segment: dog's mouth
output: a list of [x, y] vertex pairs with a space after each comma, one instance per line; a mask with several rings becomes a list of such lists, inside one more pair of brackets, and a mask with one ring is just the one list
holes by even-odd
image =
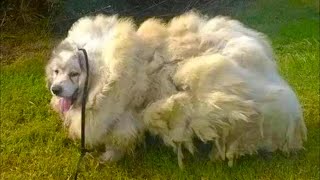
[[61, 98], [59, 102], [61, 112], [64, 113], [68, 111], [71, 107], [73, 103], [72, 99], [70, 98]]
[[78, 91], [74, 91], [76, 92], [70, 97], [61, 97], [59, 101], [60, 110], [63, 114], [64, 113], [70, 110], [72, 106], [76, 100], [78, 95]]

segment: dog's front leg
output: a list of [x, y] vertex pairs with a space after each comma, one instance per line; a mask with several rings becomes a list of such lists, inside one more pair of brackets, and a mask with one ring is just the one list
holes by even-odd
[[101, 154], [99, 158], [101, 164], [102, 163], [110, 163], [115, 162], [121, 159], [124, 155], [124, 151], [119, 148], [113, 147], [106, 147], [106, 148], [105, 152]]

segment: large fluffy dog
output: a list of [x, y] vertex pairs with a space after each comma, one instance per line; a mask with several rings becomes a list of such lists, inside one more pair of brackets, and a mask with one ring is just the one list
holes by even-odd
[[214, 159], [228, 159], [231, 166], [234, 159], [241, 155], [254, 153], [261, 148], [270, 151], [281, 150], [286, 152], [302, 148], [302, 142], [306, 137], [306, 130], [299, 103], [295, 94], [285, 81], [279, 76], [270, 45], [261, 34], [245, 27], [239, 22], [223, 17], [209, 19], [192, 12], [173, 19], [167, 25], [156, 19], [148, 19], [137, 29], [129, 19], [120, 19], [116, 16], [107, 17], [102, 15], [82, 18], [73, 25], [67, 36], [55, 49], [46, 70], [48, 83], [53, 94], [52, 105], [62, 115], [72, 138], [80, 138], [80, 104], [85, 76], [84, 56], [77, 48], [84, 48], [88, 52], [90, 68], [89, 91], [86, 122], [86, 141], [88, 146], [105, 145], [105, 151], [100, 157], [105, 161], [114, 161], [133, 148], [143, 135], [145, 130], [160, 136], [166, 144], [172, 146], [178, 155], [179, 165], [182, 166], [182, 147], [194, 153], [193, 139], [196, 138], [214, 145], [210, 156]]

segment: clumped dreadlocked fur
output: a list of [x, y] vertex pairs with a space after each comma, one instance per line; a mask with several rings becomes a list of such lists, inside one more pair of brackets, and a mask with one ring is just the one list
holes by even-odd
[[[262, 34], [246, 27], [239, 22], [225, 17], [207, 18], [192, 11], [172, 19], [168, 24], [154, 18], [147, 20], [137, 29], [130, 20], [111, 16], [84, 17], [74, 24], [62, 44], [70, 44], [71, 49], [65, 45], [58, 45], [47, 67], [48, 84], [52, 86], [60, 82], [55, 74], [55, 68], [60, 67], [64, 74], [68, 74], [67, 70], [78, 69], [80, 56], [76, 54], [77, 48], [84, 48], [88, 53], [90, 68], [89, 91], [86, 113], [86, 144], [93, 146], [104, 144], [106, 150], [101, 156], [102, 161], [114, 161], [120, 159], [124, 153], [132, 151], [146, 130], [161, 137], [166, 144], [173, 147], [178, 156], [179, 166], [183, 167], [183, 159], [182, 148], [187, 149], [191, 154], [195, 151], [193, 139], [197, 138], [203, 141], [214, 145], [209, 158], [214, 159], [229, 160], [229, 165], [233, 165], [233, 160], [243, 155], [256, 153], [260, 149], [271, 151], [280, 150], [286, 152], [301, 149], [306, 136], [306, 128], [303, 120], [301, 108], [294, 92], [278, 73], [271, 46]], [[69, 109], [61, 114], [72, 138], [80, 138], [80, 100], [76, 97], [71, 106], [64, 105], [64, 109]], [[64, 80], [64, 88], [70, 92], [68, 88], [79, 89], [83, 86], [83, 74], [80, 73], [78, 78], [73, 78], [71, 82]], [[60, 112], [61, 100], [67, 98], [54, 95], [52, 99], [52, 106]], [[81, 97], [81, 92], [77, 92], [76, 96]]]

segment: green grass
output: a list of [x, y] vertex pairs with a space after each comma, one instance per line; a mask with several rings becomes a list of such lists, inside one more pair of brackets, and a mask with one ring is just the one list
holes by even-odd
[[[289, 2], [283, 0], [261, 0], [252, 3], [245, 9], [239, 9], [233, 12], [232, 16], [242, 21], [246, 24], [266, 34], [271, 38], [281, 73], [297, 93], [304, 109], [304, 115], [308, 130], [308, 140], [305, 144], [306, 151], [287, 157], [280, 153], [274, 153], [271, 159], [266, 159], [259, 156], [250, 156], [244, 157], [237, 161], [234, 167], [229, 168], [226, 162], [211, 162], [204, 158], [194, 157], [188, 157], [185, 163], [185, 170], [180, 170], [177, 163], [176, 156], [169, 148], [158, 145], [151, 145], [145, 149], [141, 148], [132, 156], [127, 157], [117, 164], [102, 166], [97, 166], [97, 161], [88, 156], [81, 167], [80, 178], [87, 179], [236, 179], [319, 179], [319, 155], [320, 149], [319, 138], [320, 134], [319, 119], [319, 12], [315, 1], [297, 0]], [[1, 75], [0, 80], [1, 106], [0, 110], [1, 120], [1, 151], [0, 179], [66, 179], [70, 177], [76, 165], [79, 155], [78, 144], [69, 140], [58, 116], [50, 110], [49, 104], [50, 94], [45, 88], [44, 75], [44, 66], [48, 58], [50, 51], [53, 46], [53, 40], [49, 36], [39, 32], [30, 32], [31, 28], [28, 34], [18, 33], [2, 33], [1, 40], [5, 44], [1, 46], [4, 54], [1, 60]]]

